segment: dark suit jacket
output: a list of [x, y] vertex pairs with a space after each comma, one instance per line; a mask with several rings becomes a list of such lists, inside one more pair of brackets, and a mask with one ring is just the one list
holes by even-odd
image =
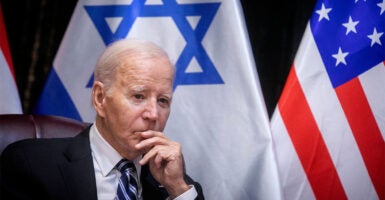
[[[47, 139], [30, 139], [17, 142], [8, 146], [3, 152], [0, 163], [1, 167], [0, 180], [0, 199], [53, 199], [57, 200], [66, 199], [76, 200], [77, 199], [88, 200], [97, 199], [97, 195], [94, 170], [89, 139], [89, 128], [73, 138]], [[161, 199], [165, 199], [168, 195], [165, 189], [161, 188], [149, 172], [148, 166], [143, 166], [141, 176], [141, 181], [143, 189], [143, 198], [152, 200]], [[198, 199], [204, 199], [201, 186], [186, 175], [186, 181], [190, 184], [194, 184], [198, 192]]]

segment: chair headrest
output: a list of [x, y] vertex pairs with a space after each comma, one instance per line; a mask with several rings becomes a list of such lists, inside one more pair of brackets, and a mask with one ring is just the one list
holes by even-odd
[[49, 138], [68, 137], [72, 137], [76, 135], [91, 124], [82, 122], [76, 120], [63, 117], [48, 115], [41, 115], [19, 114], [2, 114], [0, 117], [0, 154], [8, 144], [15, 142], [19, 140], [30, 138]]

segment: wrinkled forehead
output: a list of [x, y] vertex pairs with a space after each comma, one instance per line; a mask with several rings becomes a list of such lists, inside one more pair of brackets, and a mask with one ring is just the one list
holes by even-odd
[[175, 68], [167, 57], [159, 56], [142, 56], [132, 57], [126, 56], [128, 57], [122, 57], [122, 58], [117, 69], [118, 72], [123, 74], [127, 74], [137, 75], [144, 74], [144, 75], [151, 72], [160, 72], [163, 73], [158, 75], [171, 75], [173, 76], [175, 72]]
[[[155, 58], [154, 57], [150, 58], [145, 59], [141, 58], [128, 59], [124, 62], [121, 63], [117, 70], [117, 79], [121, 81], [120, 84], [131, 85], [144, 85], [148, 84], [159, 85], [159, 87], [172, 88], [173, 83], [175, 74], [175, 70], [168, 59], [163, 57], [159, 57]], [[125, 59], [122, 59], [123, 62]]]

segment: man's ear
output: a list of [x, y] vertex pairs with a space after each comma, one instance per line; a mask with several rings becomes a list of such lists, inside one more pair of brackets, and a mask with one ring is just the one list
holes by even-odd
[[92, 102], [96, 112], [99, 116], [103, 117], [105, 116], [104, 109], [104, 101], [105, 103], [106, 94], [104, 89], [104, 85], [102, 82], [96, 81], [95, 81], [92, 88]]

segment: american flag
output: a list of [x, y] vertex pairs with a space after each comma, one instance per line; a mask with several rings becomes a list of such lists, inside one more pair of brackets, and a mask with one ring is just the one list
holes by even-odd
[[283, 195], [284, 199], [385, 199], [385, 47], [385, 0], [355, 0], [341, 1], [323, 0], [316, 3], [313, 15], [310, 19], [276, 110], [271, 121], [272, 133]]

